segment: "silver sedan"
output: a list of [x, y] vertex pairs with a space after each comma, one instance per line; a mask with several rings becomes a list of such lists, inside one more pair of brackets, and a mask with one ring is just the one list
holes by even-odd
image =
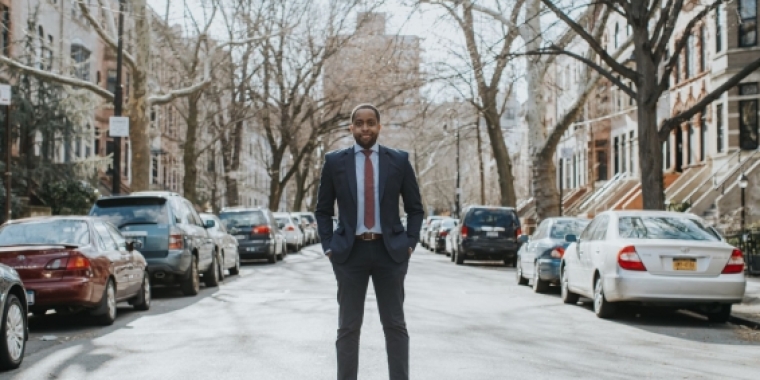
[[707, 315], [711, 322], [726, 322], [730, 317], [732, 304], [741, 303], [745, 292], [744, 261], [741, 251], [723, 241], [696, 216], [677, 212], [643, 211], [609, 211], [597, 215], [578, 237], [568, 234], [567, 239], [573, 243], [568, 246], [561, 263], [561, 276], [562, 298], [565, 303], [576, 303], [580, 295], [593, 299], [595, 313], [602, 318], [612, 317], [621, 301], [645, 305], [661, 305], [692, 309]]

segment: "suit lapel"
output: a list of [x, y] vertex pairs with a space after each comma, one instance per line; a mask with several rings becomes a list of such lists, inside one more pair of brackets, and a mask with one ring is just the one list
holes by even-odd
[[379, 155], [379, 190], [378, 188], [379, 201], [382, 201], [384, 194], [385, 185], [387, 181], [389, 169], [390, 160], [390, 156], [387, 150], [384, 146], [379, 146], [378, 157]]
[[355, 155], [353, 146], [352, 146], [346, 150], [344, 154], [345, 173], [351, 196], [354, 201], [354, 203], [358, 205], [357, 196], [357, 187], [356, 168]]

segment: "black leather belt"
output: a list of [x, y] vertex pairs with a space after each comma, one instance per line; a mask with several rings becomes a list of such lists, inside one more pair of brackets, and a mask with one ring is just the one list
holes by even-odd
[[366, 232], [355, 236], [357, 237], [356, 238], [356, 239], [364, 241], [369, 241], [382, 239], [382, 234], [374, 233], [370, 232]]

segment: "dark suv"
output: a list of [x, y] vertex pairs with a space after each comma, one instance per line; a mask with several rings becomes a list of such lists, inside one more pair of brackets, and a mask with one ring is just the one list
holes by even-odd
[[466, 209], [463, 215], [460, 232], [461, 236], [455, 259], [456, 263], [460, 265], [466, 260], [503, 260], [506, 265], [515, 265], [518, 250], [520, 246], [518, 237], [521, 233], [520, 221], [514, 208], [504, 207], [473, 206]]
[[201, 273], [206, 286], [218, 286], [220, 279], [221, 263], [214, 253], [214, 242], [206, 229], [214, 226], [213, 221], [205, 225], [190, 201], [177, 194], [169, 192], [138, 192], [125, 196], [116, 196], [97, 199], [89, 215], [102, 217], [117, 226], [125, 237], [134, 242], [136, 247], [146, 259], [152, 282], [169, 285], [178, 283], [185, 295], [196, 295], [199, 291]]
[[238, 241], [238, 245], [239, 255], [241, 259], [260, 259], [264, 258], [268, 259], [269, 263], [274, 263], [285, 255], [281, 252], [280, 243], [277, 238], [279, 231], [278, 224], [273, 214], [269, 209], [263, 208], [256, 208], [236, 207], [223, 209], [219, 216], [227, 229], [229, 234], [233, 235]]

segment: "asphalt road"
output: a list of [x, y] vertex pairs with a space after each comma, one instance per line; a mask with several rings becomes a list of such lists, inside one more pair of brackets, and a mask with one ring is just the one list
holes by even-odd
[[[562, 304], [555, 288], [550, 294], [534, 294], [531, 288], [516, 286], [513, 269], [490, 263], [473, 263], [457, 267], [444, 256], [419, 249], [414, 253], [407, 278], [407, 320], [411, 338], [411, 377], [416, 380], [545, 379], [720, 379], [756, 379], [760, 368], [760, 333], [735, 325], [712, 325], [700, 316], [688, 313], [633, 310], [615, 321], [596, 319], [588, 304], [574, 306]], [[334, 341], [337, 325], [336, 285], [330, 265], [317, 247], [311, 247], [274, 265], [260, 263], [245, 265], [240, 276], [228, 277], [220, 288], [204, 288], [198, 297], [184, 297], [172, 291], [158, 291], [150, 312], [133, 312], [125, 305], [113, 327], [93, 328], [80, 318], [50, 315], [31, 319], [32, 334], [27, 355], [21, 369], [0, 375], [0, 379], [158, 379], [162, 380], [221, 379], [335, 379]], [[360, 362], [360, 380], [387, 379], [384, 342], [373, 292], [367, 298]]]

